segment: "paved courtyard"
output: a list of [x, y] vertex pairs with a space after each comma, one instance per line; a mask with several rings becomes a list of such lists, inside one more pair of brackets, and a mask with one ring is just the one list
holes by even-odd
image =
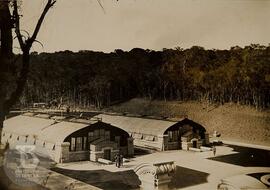
[[176, 167], [177, 169], [170, 185], [169, 184], [170, 189], [185, 189], [189, 190], [202, 189], [216, 189], [217, 185], [222, 178], [251, 172], [268, 171], [270, 172], [270, 151], [242, 147], [229, 145], [225, 145], [221, 146], [217, 146], [217, 152], [215, 158], [212, 151], [204, 152], [189, 152], [181, 150], [159, 152], [143, 155], [130, 159], [130, 162], [124, 163], [124, 167], [120, 168], [116, 168], [115, 165], [103, 165], [87, 161], [74, 163], [60, 164], [53, 170], [55, 171], [84, 182], [103, 189], [139, 189], [140, 182], [133, 170], [133, 168], [142, 163], [149, 163], [163, 161], [175, 161]]

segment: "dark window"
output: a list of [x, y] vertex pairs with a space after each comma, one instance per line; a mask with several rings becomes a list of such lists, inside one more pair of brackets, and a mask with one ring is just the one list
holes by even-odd
[[87, 137], [83, 137], [83, 150], [87, 150]]
[[77, 137], [76, 140], [76, 151], [81, 151], [82, 149], [82, 137]]
[[173, 136], [173, 135], [172, 131], [168, 131], [168, 141], [171, 142], [172, 142]]
[[75, 151], [75, 145], [76, 143], [75, 138], [71, 138], [71, 143], [70, 147], [71, 145], [70, 149], [71, 151]]
[[88, 142], [92, 142], [94, 139], [94, 132], [89, 132], [88, 135]]
[[115, 142], [116, 142], [119, 147], [120, 145], [120, 136], [115, 136]]
[[127, 138], [125, 136], [121, 136], [120, 139], [120, 146], [127, 146]]
[[110, 141], [110, 131], [105, 131], [105, 139], [106, 141]]
[[97, 138], [100, 136], [99, 131], [100, 130], [95, 130], [94, 133], [94, 137]]
[[179, 140], [179, 131], [173, 131], [173, 141], [175, 142]]
[[168, 131], [168, 134], [169, 142], [177, 142], [179, 139], [179, 131]]
[[100, 137], [104, 137], [105, 135], [105, 130], [104, 129], [100, 129], [100, 133], [99, 131]]

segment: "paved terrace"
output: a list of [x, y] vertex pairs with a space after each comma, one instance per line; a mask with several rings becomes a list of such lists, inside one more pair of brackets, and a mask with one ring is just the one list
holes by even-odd
[[141, 155], [131, 159], [129, 163], [124, 163], [124, 167], [120, 168], [116, 168], [115, 165], [103, 165], [87, 161], [74, 163], [60, 164], [53, 170], [86, 183], [100, 188], [109, 190], [114, 189], [139, 189], [140, 182], [132, 169], [142, 163], [150, 163], [154, 162], [174, 160], [176, 164], [177, 170], [170, 185], [169, 184], [170, 189], [185, 189], [189, 190], [202, 189], [215, 189], [222, 178], [240, 174], [263, 171], [270, 171], [270, 151], [230, 145], [226, 145], [222, 146], [218, 146], [216, 155], [214, 158], [212, 152], [190, 152], [179, 150], [162, 152], [158, 152], [151, 154]]

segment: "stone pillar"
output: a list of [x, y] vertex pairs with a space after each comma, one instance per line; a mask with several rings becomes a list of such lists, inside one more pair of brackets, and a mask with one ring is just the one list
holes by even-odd
[[160, 147], [160, 151], [163, 151], [164, 149], [163, 139], [163, 135], [158, 135], [157, 138], [158, 147]]
[[203, 142], [202, 140], [198, 140], [197, 143], [197, 148], [201, 149], [199, 148], [202, 146]]
[[97, 146], [90, 143], [89, 145], [90, 147], [90, 152], [89, 157], [90, 161], [92, 161], [96, 162], [98, 159], [101, 153], [101, 149], [98, 153]]
[[135, 140], [131, 137], [130, 136], [127, 140], [128, 148], [128, 156], [133, 156], [134, 154], [134, 147], [133, 140]]
[[210, 143], [209, 140], [209, 134], [207, 133], [205, 133], [205, 145], [208, 145]]
[[[169, 150], [168, 149], [169, 136], [167, 135], [162, 135], [162, 150], [163, 151]], [[161, 139], [161, 136], [158, 136], [158, 140], [161, 140], [160, 137]]]
[[68, 142], [63, 142], [61, 145], [61, 155], [60, 162], [62, 163], [69, 162], [69, 151], [70, 143]]

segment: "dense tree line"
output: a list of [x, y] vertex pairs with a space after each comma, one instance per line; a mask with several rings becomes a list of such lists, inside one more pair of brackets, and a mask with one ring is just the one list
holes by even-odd
[[195, 100], [200, 101], [204, 100], [222, 104], [226, 102], [233, 102], [243, 104], [256, 106], [258, 108], [265, 108], [270, 106], [270, 46], [262, 46], [253, 44], [243, 48], [237, 47], [233, 47], [229, 50], [206, 50], [201, 47], [195, 46], [189, 49], [176, 48], [174, 49], [165, 49], [161, 51], [154, 51], [135, 48], [128, 52], [127, 51], [117, 50], [111, 53], [107, 53], [90, 51], [81, 51], [77, 52], [65, 51], [50, 53], [31, 53], [31, 69], [23, 97], [21, 99], [21, 104], [29, 105], [35, 102], [44, 102], [48, 103], [54, 101], [70, 105], [85, 106], [93, 105], [100, 108], [117, 102], [126, 100], [133, 97], [146, 97], [151, 99], [174, 100]]

